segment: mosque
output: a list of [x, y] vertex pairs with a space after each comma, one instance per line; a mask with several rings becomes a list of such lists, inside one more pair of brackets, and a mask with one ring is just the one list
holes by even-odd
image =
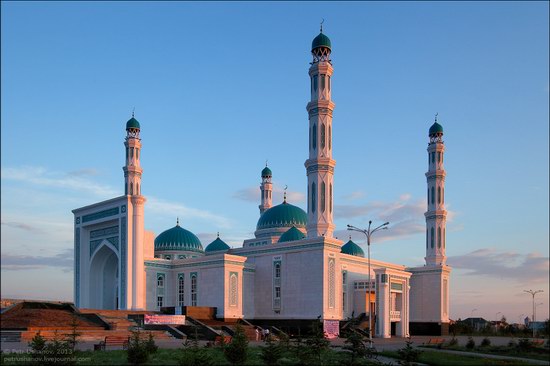
[[254, 237], [243, 241], [242, 247], [232, 249], [219, 237], [206, 246], [189, 230], [177, 225], [157, 235], [144, 229], [144, 207], [147, 199], [141, 194], [142, 168], [140, 164], [141, 145], [140, 124], [133, 116], [126, 124], [124, 179], [124, 195], [74, 210], [74, 301], [77, 308], [145, 310], [158, 311], [161, 307], [200, 306], [216, 307], [218, 319], [242, 318], [272, 322], [315, 320], [342, 320], [365, 313], [371, 313], [375, 337], [407, 336], [411, 334], [447, 334], [449, 321], [449, 286], [450, 268], [446, 264], [444, 184], [445, 184], [443, 128], [436, 120], [429, 130], [428, 156], [425, 266], [412, 268], [371, 258], [370, 270], [362, 248], [350, 240], [346, 243], [334, 237], [333, 208], [333, 179], [336, 162], [332, 157], [332, 116], [335, 105], [331, 99], [331, 82], [333, 71], [331, 59], [331, 41], [321, 30], [312, 43], [312, 61], [309, 69], [311, 98], [306, 107], [309, 118], [309, 155], [305, 163], [307, 178], [307, 212], [286, 200], [275, 206], [272, 201], [272, 172], [267, 166], [262, 170], [259, 197], [259, 216]]

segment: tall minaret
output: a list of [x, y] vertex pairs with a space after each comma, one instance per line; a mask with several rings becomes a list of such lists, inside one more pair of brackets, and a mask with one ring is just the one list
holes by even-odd
[[331, 50], [331, 43], [329, 38], [323, 34], [321, 24], [321, 33], [312, 41], [312, 50], [313, 60], [309, 69], [309, 73], [311, 80], [311, 100], [306, 106], [309, 116], [309, 158], [305, 163], [308, 180], [308, 213], [307, 238], [323, 236], [332, 237], [335, 225], [333, 223], [333, 175], [336, 162], [332, 158], [332, 113], [335, 105], [331, 100], [331, 78], [333, 69], [330, 58]]
[[144, 257], [144, 204], [146, 200], [141, 194], [141, 183], [142, 169], [140, 165], [141, 140], [139, 135], [140, 133], [140, 125], [132, 113], [132, 117], [126, 124], [127, 135], [124, 143], [126, 148], [126, 165], [123, 167], [125, 179], [125, 194], [130, 197], [131, 207], [127, 211], [132, 214], [128, 218], [128, 227], [132, 229], [128, 236], [128, 246], [127, 251], [128, 259], [131, 264], [131, 271], [128, 275], [128, 295], [127, 308], [134, 310], [144, 310], [146, 305]]
[[134, 118], [134, 114], [132, 112], [132, 117], [126, 124], [127, 135], [124, 143], [126, 148], [126, 165], [123, 167], [125, 180], [125, 195], [141, 195], [141, 180], [142, 170], [140, 163], [141, 140], [139, 135], [140, 133], [140, 123]]
[[268, 167], [266, 161], [266, 167], [262, 170], [261, 174], [262, 182], [260, 186], [261, 194], [261, 203], [259, 206], [260, 211], [260, 215], [267, 210], [272, 207], [272, 184], [271, 180], [272, 176], [272, 171]]
[[446, 220], [447, 212], [445, 209], [444, 201], [445, 178], [446, 174], [443, 163], [445, 146], [443, 140], [443, 128], [437, 121], [437, 113], [434, 124], [429, 128], [429, 135], [430, 141], [427, 149], [429, 161], [429, 169], [426, 174], [428, 187], [427, 196], [428, 203], [425, 215], [426, 219], [426, 264], [430, 266], [439, 265], [444, 265], [446, 261], [445, 248]]

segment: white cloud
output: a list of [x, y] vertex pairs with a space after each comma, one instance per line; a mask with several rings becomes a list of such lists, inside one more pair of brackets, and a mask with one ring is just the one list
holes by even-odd
[[347, 201], [354, 201], [363, 198], [365, 195], [366, 194], [362, 191], [354, 191], [349, 194], [345, 195], [342, 196], [343, 199]]
[[[233, 194], [233, 198], [236, 198], [245, 201], [249, 202], [253, 202], [259, 204], [261, 200], [261, 195], [260, 191], [259, 186], [254, 186], [241, 189], [237, 191]], [[296, 203], [300, 203], [305, 201], [305, 196], [302, 192], [292, 191], [287, 190], [287, 201], [294, 204]], [[284, 191], [285, 190], [281, 188], [276, 186], [273, 189], [273, 204], [276, 205], [283, 201]]]
[[230, 228], [232, 225], [229, 219], [219, 215], [214, 214], [208, 211], [189, 207], [183, 204], [175, 202], [168, 202], [164, 200], [149, 196], [147, 202], [146, 211], [156, 213], [164, 214], [168, 212], [184, 220], [187, 219], [201, 219], [215, 224], [222, 228]]

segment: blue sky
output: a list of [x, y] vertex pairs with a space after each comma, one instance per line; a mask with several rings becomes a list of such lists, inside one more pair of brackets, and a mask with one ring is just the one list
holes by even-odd
[[[522, 289], [544, 289], [538, 316], [548, 317], [549, 59], [548, 2], [367, 2], [159, 2], [2, 2], [2, 99], [1, 122], [2, 204], [2, 296], [72, 299], [72, 209], [123, 194], [124, 126], [134, 107], [143, 132], [143, 194], [147, 196], [146, 227], [158, 233], [173, 226], [178, 215], [183, 226], [197, 234], [206, 246], [217, 232], [234, 247], [253, 234], [258, 215], [260, 172], [267, 158], [274, 175], [275, 203], [282, 201], [282, 187], [289, 185], [289, 201], [305, 208], [307, 129], [308, 73], [311, 40], [318, 34], [320, 19], [325, 18], [324, 31], [332, 40], [334, 120], [335, 204], [337, 235], [346, 239], [345, 224], [364, 226], [369, 219], [392, 222], [391, 229], [379, 236], [373, 247], [373, 258], [409, 265], [423, 264], [428, 127], [437, 111], [445, 131], [447, 180], [445, 201], [450, 212], [447, 233], [449, 263], [453, 266], [451, 316], [455, 318], [476, 315], [494, 319], [495, 309], [516, 322], [521, 313], [530, 313], [530, 298]], [[363, 238], [353, 238], [363, 246]]]

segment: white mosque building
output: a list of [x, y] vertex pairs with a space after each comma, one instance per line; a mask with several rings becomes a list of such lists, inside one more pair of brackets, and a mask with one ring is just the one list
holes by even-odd
[[445, 170], [443, 164], [444, 147], [442, 127], [436, 121], [429, 130], [427, 186], [428, 200], [426, 217], [426, 265], [414, 268], [372, 259], [370, 277], [368, 271], [368, 261], [360, 247], [350, 240], [346, 244], [333, 236], [333, 179], [336, 162], [332, 158], [332, 115], [335, 105], [331, 99], [331, 82], [333, 71], [330, 40], [322, 31], [312, 42], [312, 61], [308, 72], [311, 79], [311, 99], [307, 105], [309, 120], [309, 155], [305, 163], [307, 175], [307, 212], [285, 200], [274, 207], [272, 200], [272, 171], [266, 166], [261, 173], [259, 216], [254, 237], [244, 241], [242, 247], [232, 249], [219, 237], [206, 246], [190, 231], [177, 224], [157, 236], [144, 228], [144, 207], [147, 199], [141, 195], [141, 151], [140, 124], [133, 116], [126, 124], [124, 180], [125, 184], [124, 195], [74, 210], [74, 245], [75, 261], [74, 302], [78, 308], [146, 310], [155, 311], [167, 306], [207, 306], [216, 308], [218, 319], [242, 318], [272, 322], [299, 321], [315, 319], [342, 320], [372, 311], [375, 337], [447, 333], [449, 320], [449, 286], [450, 268], [446, 265], [445, 242], [446, 213], [444, 199]]

